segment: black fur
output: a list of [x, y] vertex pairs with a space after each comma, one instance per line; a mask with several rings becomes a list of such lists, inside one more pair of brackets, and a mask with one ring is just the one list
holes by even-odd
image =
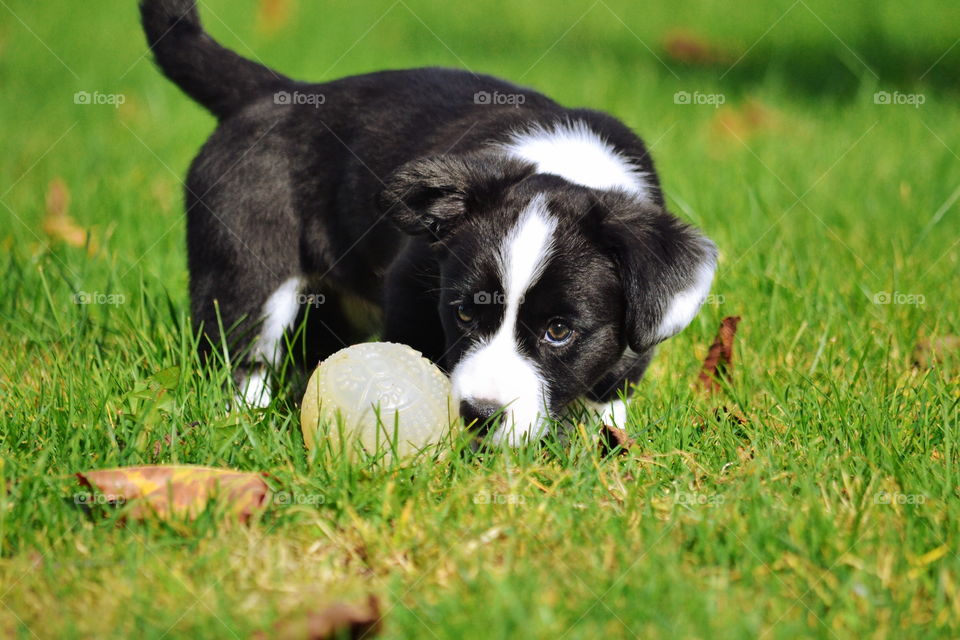
[[[522, 307], [520, 347], [541, 365], [554, 413], [579, 395], [606, 401], [643, 374], [657, 339], [653, 331], [671, 295], [688, 285], [699, 263], [714, 257], [712, 245], [665, 211], [654, 166], [641, 140], [616, 119], [593, 110], [564, 108], [539, 93], [487, 76], [440, 68], [379, 72], [317, 84], [296, 82], [223, 48], [203, 32], [193, 0], [142, 0], [141, 11], [147, 39], [164, 74], [219, 118], [219, 125], [190, 167], [186, 196], [190, 288], [194, 322], [207, 335], [206, 348], [226, 342], [238, 353], [255, 333], [265, 300], [286, 279], [301, 275], [310, 281], [303, 300], [324, 296], [324, 304], [310, 309], [308, 366], [346, 344], [368, 336], [347, 308], [350, 301], [383, 310], [383, 339], [410, 344], [450, 371], [473, 340], [452, 318], [451, 303], [466, 291], [499, 289], [492, 272], [492, 253], [524, 205], [538, 192], [548, 195], [550, 209], [560, 220], [556, 255]], [[520, 128], [583, 121], [647, 176], [651, 200], [643, 204], [623, 193], [598, 191], [535, 172], [533, 165], [507, 157], [491, 146]], [[546, 316], [576, 317], [582, 338], [564, 350], [544, 350], [536, 335]], [[522, 96], [522, 104], [477, 104], [478, 91]], [[484, 322], [496, 323], [494, 304]], [[282, 93], [301, 99], [280, 100]], [[231, 332], [221, 336], [220, 323]]]

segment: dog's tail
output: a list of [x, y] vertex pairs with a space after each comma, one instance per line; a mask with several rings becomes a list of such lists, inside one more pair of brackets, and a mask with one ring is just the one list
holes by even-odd
[[142, 22], [149, 45], [161, 70], [187, 94], [219, 118], [224, 119], [256, 97], [289, 85], [292, 81], [264, 66], [242, 57], [218, 44], [203, 30], [194, 0], [141, 0], [140, 7]]

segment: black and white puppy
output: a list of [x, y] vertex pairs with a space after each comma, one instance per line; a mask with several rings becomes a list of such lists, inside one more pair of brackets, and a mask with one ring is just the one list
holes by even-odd
[[235, 365], [245, 399], [254, 405], [269, 401], [268, 369], [281, 358], [285, 335], [306, 315], [306, 365], [373, 334], [417, 348], [449, 373], [464, 420], [488, 430], [493, 441], [514, 445], [541, 437], [569, 404], [583, 399], [605, 419], [623, 425], [626, 413], [620, 395], [642, 376], [657, 344], [682, 330], [694, 318], [710, 288], [717, 253], [713, 243], [666, 211], [655, 169], [642, 141], [618, 120], [593, 110], [564, 108], [540, 94], [488, 76], [439, 68], [379, 72], [316, 84], [293, 81], [220, 46], [203, 31], [193, 0], [141, 0], [141, 13], [148, 40], [163, 73], [219, 119], [219, 125], [190, 167], [186, 192], [190, 286], [194, 321], [212, 346], [246, 354]]

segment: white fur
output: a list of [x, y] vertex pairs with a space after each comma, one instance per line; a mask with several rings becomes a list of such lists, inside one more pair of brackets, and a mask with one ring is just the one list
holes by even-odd
[[505, 308], [503, 322], [492, 338], [479, 342], [460, 362], [451, 375], [455, 401], [489, 402], [505, 408], [501, 425], [491, 436], [495, 444], [508, 443], [513, 446], [541, 437], [547, 425], [546, 420], [548, 399], [544, 383], [534, 363], [520, 353], [516, 336], [517, 320], [524, 295], [541, 275], [551, 253], [556, 221], [547, 211], [543, 194], [534, 198], [521, 215], [516, 225], [506, 237], [500, 251], [500, 273], [504, 291]]
[[597, 189], [621, 189], [631, 193], [642, 200], [650, 200], [650, 185], [645, 181], [646, 174], [613, 148], [606, 140], [580, 120], [547, 128], [538, 125], [514, 134], [509, 143], [503, 145], [507, 152], [517, 158], [534, 163], [538, 172], [557, 175], [573, 183]]
[[[265, 365], [276, 366], [281, 353], [283, 333], [292, 326], [299, 310], [298, 295], [303, 284], [301, 278], [293, 277], [285, 281], [272, 293], [264, 304], [260, 331], [251, 355], [251, 360]], [[243, 403], [255, 407], [266, 407], [270, 404], [271, 394], [265, 367], [261, 366], [245, 376], [240, 385]]]
[[240, 395], [237, 396], [237, 404], [250, 406], [256, 408], [264, 408], [270, 405], [271, 393], [268, 382], [266, 371], [262, 368], [258, 368], [243, 377], [240, 386]]
[[715, 270], [715, 261], [711, 258], [701, 264], [696, 275], [693, 285], [675, 295], [668, 305], [660, 324], [656, 332], [657, 340], [664, 340], [678, 333], [689, 324], [698, 312], [710, 290]]
[[626, 428], [627, 418], [627, 407], [625, 401], [618, 399], [604, 403], [595, 402], [587, 400], [585, 404], [593, 413], [597, 415], [602, 424], [611, 425], [622, 429]]

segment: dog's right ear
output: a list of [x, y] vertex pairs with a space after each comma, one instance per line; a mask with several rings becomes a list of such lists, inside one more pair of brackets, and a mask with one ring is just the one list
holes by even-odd
[[640, 355], [685, 328], [695, 317], [709, 292], [716, 268], [717, 247], [698, 231], [682, 222], [659, 205], [635, 200], [622, 194], [607, 194], [600, 201], [602, 219], [601, 226], [605, 244], [612, 251], [618, 265], [623, 287], [625, 310], [625, 330], [628, 346]]
[[432, 241], [439, 241], [450, 235], [465, 217], [482, 205], [498, 199], [505, 189], [534, 172], [532, 164], [488, 152], [464, 153], [418, 159], [401, 166], [386, 181], [384, 190], [379, 194], [378, 204], [382, 213], [391, 218], [400, 229], [411, 234], [428, 234]]

